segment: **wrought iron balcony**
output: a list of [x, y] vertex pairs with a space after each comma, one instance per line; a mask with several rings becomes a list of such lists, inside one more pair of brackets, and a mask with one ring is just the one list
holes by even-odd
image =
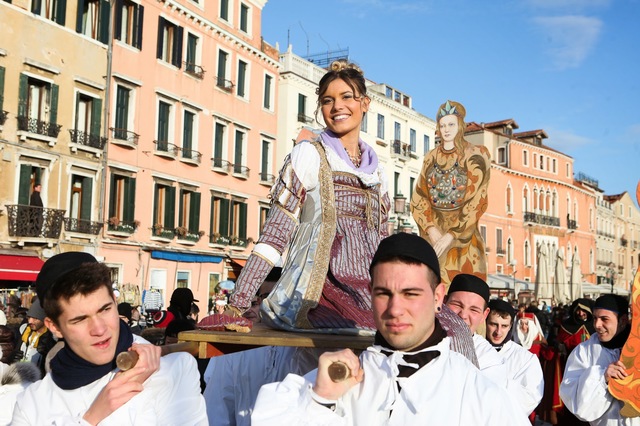
[[612, 239], [614, 239], [614, 235], [609, 233], [607, 233], [603, 231], [597, 231], [597, 234], [604, 237]]
[[70, 232], [74, 232], [86, 234], [97, 235], [100, 231], [104, 225], [102, 222], [96, 222], [88, 220], [72, 218], [64, 218], [65, 226], [65, 231]]
[[240, 176], [245, 178], [249, 178], [250, 169], [248, 167], [240, 165], [241, 164], [233, 164], [233, 173]]
[[69, 131], [71, 139], [71, 142], [101, 150], [104, 149], [106, 142], [106, 138], [94, 135], [87, 134], [86, 132], [75, 129], [71, 130], [71, 128]]
[[271, 184], [275, 183], [275, 175], [266, 173], [260, 173], [260, 182], [262, 183], [266, 183]]
[[114, 142], [120, 144], [125, 145], [131, 147], [135, 147], [138, 145], [139, 135], [132, 131], [126, 129], [114, 128], [110, 128], [111, 132], [111, 136]]
[[228, 92], [232, 92], [232, 91], [235, 86], [233, 82], [224, 78], [224, 76], [220, 76], [216, 77], [216, 83], [217, 87], [223, 90]]
[[32, 237], [58, 239], [61, 231], [64, 220], [65, 210], [37, 207], [26, 205], [6, 205], [8, 214], [8, 226], [9, 236], [14, 237]]
[[0, 111], [0, 126], [4, 125], [4, 124], [6, 121], [7, 117], [9, 113], [7, 111], [1, 110]]
[[201, 66], [194, 63], [186, 62], [185, 60], [184, 64], [186, 73], [199, 79], [203, 79], [205, 71]]
[[200, 164], [202, 156], [202, 154], [198, 151], [187, 148], [182, 148], [182, 158], [185, 159], [191, 160], [199, 164]]
[[568, 219], [568, 223], [567, 225], [568, 229], [573, 229], [573, 230], [577, 229], [577, 221], [575, 220]]
[[217, 171], [220, 172], [224, 173], [228, 173], [232, 165], [230, 162], [221, 158], [212, 158], [212, 168]]
[[155, 140], [154, 142], [156, 146], [155, 154], [164, 156], [170, 158], [176, 158], [180, 149], [179, 147], [174, 144], [170, 143], [166, 141]]
[[38, 120], [34, 118], [27, 117], [21, 116], [17, 117], [18, 126], [18, 130], [24, 131], [51, 137], [57, 138], [62, 127], [62, 125]]
[[546, 216], [531, 212], [524, 212], [524, 222], [530, 222], [539, 224], [560, 227], [560, 219], [557, 217]]
[[313, 118], [305, 115], [304, 113], [299, 113], [298, 112], [297, 117], [298, 122], [307, 123], [311, 123], [313, 122]]

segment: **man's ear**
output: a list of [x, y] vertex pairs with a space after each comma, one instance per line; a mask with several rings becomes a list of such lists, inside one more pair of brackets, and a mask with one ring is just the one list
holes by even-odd
[[484, 320], [486, 321], [487, 318], [490, 311], [490, 309], [491, 308], [487, 307], [484, 312]]
[[44, 321], [47, 328], [59, 339], [63, 338], [63, 336], [60, 330], [53, 320], [52, 320], [48, 317], [46, 317]]
[[435, 307], [441, 307], [444, 303], [446, 288], [444, 283], [439, 283], [436, 287], [434, 291], [434, 298], [437, 302]]

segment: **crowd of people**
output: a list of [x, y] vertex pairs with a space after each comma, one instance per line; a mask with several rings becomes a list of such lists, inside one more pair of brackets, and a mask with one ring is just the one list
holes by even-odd
[[[18, 328], [0, 324], [0, 424], [25, 425], [91, 424], [253, 425], [531, 425], [538, 419], [557, 425], [579, 424], [640, 426], [640, 418], [625, 418], [620, 413], [621, 402], [608, 393], [607, 383], [628, 376], [619, 354], [630, 333], [629, 301], [615, 294], [574, 301], [569, 307], [532, 303], [520, 307], [507, 300], [493, 298], [486, 280], [486, 262], [474, 252], [485, 254], [476, 222], [487, 204], [488, 152], [463, 141], [465, 107], [449, 100], [438, 108], [437, 133], [443, 139], [442, 149], [426, 157], [419, 188], [411, 202], [421, 234], [398, 233], [388, 237], [389, 200], [384, 172], [373, 149], [359, 138], [361, 122], [370, 105], [363, 73], [355, 66], [341, 61], [332, 64], [318, 86], [318, 109], [326, 128], [323, 132], [295, 145], [271, 191], [272, 205], [261, 235], [227, 303], [215, 303], [216, 314], [234, 319], [243, 316], [286, 331], [371, 336], [373, 344], [359, 354], [347, 348], [337, 352], [264, 347], [212, 358], [205, 369], [193, 355], [178, 352], [162, 356], [164, 346], [176, 341], [179, 332], [197, 328], [198, 310], [190, 288], [176, 288], [166, 309], [155, 312], [152, 327], [146, 327], [137, 306], [116, 300], [108, 267], [85, 252], [66, 252], [48, 258], [37, 277], [35, 298]], [[131, 369], [118, 368], [117, 354], [135, 351], [138, 360]], [[276, 264], [284, 265], [265, 295], [260, 289]], [[341, 378], [333, 374], [336, 367], [346, 373]]]

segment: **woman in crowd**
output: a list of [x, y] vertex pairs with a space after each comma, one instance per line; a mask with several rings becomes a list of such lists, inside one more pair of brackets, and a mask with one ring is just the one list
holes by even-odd
[[421, 236], [431, 243], [439, 257], [442, 281], [448, 286], [453, 278], [460, 273], [465, 273], [475, 275], [486, 281], [487, 275], [485, 244], [478, 228], [478, 221], [487, 208], [487, 197], [490, 169], [490, 158], [488, 150], [483, 146], [474, 145], [463, 139], [466, 127], [464, 120], [466, 113], [464, 106], [457, 102], [447, 101], [438, 108], [436, 134], [442, 142], [425, 156], [422, 170], [411, 203], [411, 211], [420, 231]]

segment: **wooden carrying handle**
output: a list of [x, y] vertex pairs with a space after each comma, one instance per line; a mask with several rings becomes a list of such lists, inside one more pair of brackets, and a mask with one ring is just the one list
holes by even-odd
[[[187, 352], [193, 355], [197, 355], [199, 347], [198, 342], [184, 342], [180, 343], [170, 344], [161, 346], [161, 357], [171, 353], [180, 352]], [[118, 354], [116, 358], [116, 364], [119, 369], [123, 371], [127, 371], [135, 366], [139, 358], [138, 352], [133, 351], [126, 351]]]
[[344, 363], [340, 361], [336, 361], [331, 364], [328, 368], [328, 372], [329, 376], [334, 383], [338, 383], [348, 379], [351, 374], [349, 367]]

